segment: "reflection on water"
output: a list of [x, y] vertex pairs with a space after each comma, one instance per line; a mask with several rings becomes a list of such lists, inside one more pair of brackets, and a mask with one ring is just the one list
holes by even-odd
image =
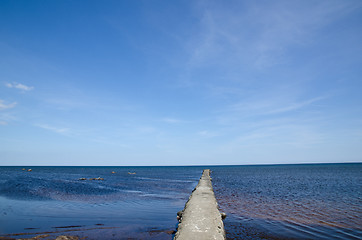
[[214, 189], [220, 206], [229, 216], [225, 220], [227, 235], [229, 239], [284, 239], [288, 238], [299, 239], [360, 239], [362, 235], [362, 206], [361, 202], [362, 176], [362, 164], [357, 164], [335, 165], [299, 165], [277, 166], [263, 166], [231, 167], [215, 168], [213, 174]]

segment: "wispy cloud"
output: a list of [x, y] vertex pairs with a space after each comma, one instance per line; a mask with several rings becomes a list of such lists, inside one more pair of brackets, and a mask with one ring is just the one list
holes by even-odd
[[32, 86], [27, 86], [23, 84], [14, 82], [12, 83], [6, 83], [5, 86], [9, 88], [14, 88], [24, 91], [30, 91], [34, 89], [34, 87]]
[[3, 110], [13, 108], [15, 107], [17, 103], [15, 102], [7, 104], [3, 101], [5, 100], [0, 100], [0, 110]]
[[320, 1], [315, 3], [311, 9], [310, 4], [304, 1], [296, 1], [262, 2], [245, 2], [236, 4], [231, 8], [224, 4], [220, 4], [210, 1], [204, 1], [198, 8], [198, 13], [200, 17], [200, 32], [190, 42], [188, 46], [190, 55], [189, 66], [194, 67], [198, 67], [211, 64], [232, 65], [240, 67], [245, 64], [259, 68], [268, 67], [288, 61], [288, 51], [291, 46], [299, 45], [302, 46], [313, 42], [314, 34], [324, 27], [354, 10], [361, 7], [360, 1], [330, 1], [326, 2]]
[[[285, 158], [284, 154], [291, 151], [306, 151], [306, 149], [311, 149], [320, 147], [328, 138], [327, 134], [311, 126], [302, 125], [296, 124], [289, 124], [285, 125], [264, 127], [238, 135], [228, 141], [222, 143], [217, 149], [223, 153], [228, 154], [232, 153], [236, 155], [249, 156], [259, 156], [264, 154], [268, 157], [275, 157], [277, 154], [279, 160]], [[299, 157], [297, 156], [293, 156], [296, 152], [294, 152], [291, 157]], [[263, 159], [267, 160], [268, 158]], [[277, 159], [268, 159], [273, 160]]]
[[294, 102], [289, 104], [281, 105], [281, 107], [280, 108], [276, 108], [265, 113], [266, 114], [274, 114], [287, 112], [291, 111], [295, 111], [302, 108], [312, 104], [316, 102], [324, 99], [326, 97], [318, 97], [314, 98], [298, 102]]
[[311, 98], [298, 100], [288, 96], [289, 95], [283, 95], [279, 96], [271, 96], [263, 98], [258, 99], [252, 98], [246, 99], [235, 104], [231, 105], [225, 110], [231, 114], [242, 115], [246, 117], [271, 115], [275, 115], [289, 113], [298, 111], [303, 110], [307, 111], [314, 107], [313, 104], [319, 101], [326, 99], [326, 97], [322, 96]]
[[180, 119], [172, 118], [164, 118], [160, 120], [163, 122], [175, 124], [178, 123], [184, 123], [185, 121]]
[[64, 135], [70, 135], [70, 129], [68, 128], [62, 128], [51, 126], [47, 124], [37, 124], [36, 126], [53, 132]]
[[197, 131], [197, 135], [207, 138], [210, 138], [218, 136], [218, 134], [216, 132], [207, 130], [203, 130], [198, 132]]
[[326, 98], [325, 96], [321, 96], [304, 100], [295, 100], [291, 99], [286, 96], [278, 96], [275, 97], [257, 100], [253, 99], [248, 99], [239, 103], [233, 105], [229, 107], [229, 111], [237, 113], [237, 112], [241, 113], [245, 113], [247, 112], [249, 116], [252, 115], [265, 115], [280, 114], [298, 110], [304, 108], [306, 108], [314, 103], [322, 100]]
[[8, 125], [9, 123], [10, 122], [19, 120], [17, 118], [12, 115], [12, 114], [7, 111], [1, 111], [0, 114], [0, 125]]

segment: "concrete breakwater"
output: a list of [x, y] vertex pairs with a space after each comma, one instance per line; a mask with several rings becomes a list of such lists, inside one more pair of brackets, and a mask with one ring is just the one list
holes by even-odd
[[209, 169], [205, 169], [197, 185], [186, 204], [184, 209], [178, 213], [179, 222], [178, 229], [173, 240], [207, 240], [211, 239], [224, 240], [225, 236], [224, 225], [222, 220], [227, 215], [219, 213], [217, 202], [213, 191]]

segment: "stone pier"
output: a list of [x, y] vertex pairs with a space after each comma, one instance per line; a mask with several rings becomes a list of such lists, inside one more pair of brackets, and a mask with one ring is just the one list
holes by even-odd
[[210, 170], [206, 168], [203, 172], [198, 184], [194, 190], [186, 204], [184, 209], [177, 214], [179, 221], [178, 229], [173, 240], [209, 240], [213, 239], [218, 240], [225, 240], [225, 233], [222, 219], [226, 216], [218, 211], [218, 205], [213, 191], [210, 174]]

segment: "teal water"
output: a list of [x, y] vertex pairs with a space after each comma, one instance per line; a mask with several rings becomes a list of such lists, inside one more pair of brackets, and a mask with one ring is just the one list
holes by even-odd
[[[32, 172], [23, 171], [21, 167], [0, 167], [0, 236], [16, 238], [28, 238], [41, 234], [48, 233], [50, 240], [59, 235], [75, 235], [89, 239], [172, 239], [177, 226], [176, 213], [181, 210], [199, 179], [204, 168], [212, 169], [213, 185], [221, 210], [227, 213], [228, 217], [224, 221], [228, 239], [361, 239], [362, 233], [362, 181], [362, 164], [322, 164], [318, 165], [236, 166], [163, 167], [24, 167]], [[100, 177], [105, 180], [78, 180], [82, 178], [91, 179]]]

